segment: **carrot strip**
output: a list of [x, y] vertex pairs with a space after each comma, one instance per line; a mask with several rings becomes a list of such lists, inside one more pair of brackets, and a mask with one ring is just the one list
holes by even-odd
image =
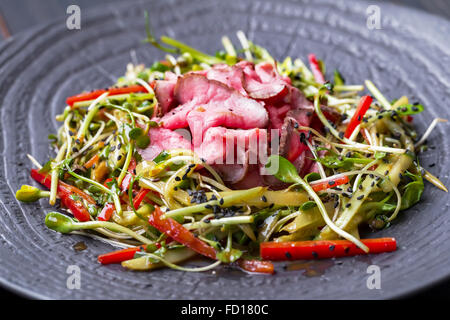
[[96, 153], [93, 157], [84, 164], [84, 167], [87, 169], [91, 168], [93, 165], [98, 163], [99, 159], [98, 153], [97, 155]]

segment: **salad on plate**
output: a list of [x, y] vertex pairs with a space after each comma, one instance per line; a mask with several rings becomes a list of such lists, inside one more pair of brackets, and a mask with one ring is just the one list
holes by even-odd
[[[166, 52], [166, 58], [149, 66], [129, 64], [125, 75], [109, 88], [87, 91], [67, 98], [66, 106], [57, 118], [61, 125], [57, 133], [49, 136], [57, 155], [43, 165], [29, 155], [34, 167], [30, 176], [47, 190], [24, 184], [15, 194], [18, 200], [28, 203], [47, 197], [51, 205], [60, 204], [61, 212], [47, 212], [44, 222], [48, 228], [62, 233], [81, 234], [110, 244], [116, 250], [99, 256], [98, 261], [103, 264], [119, 263], [130, 270], [152, 270], [163, 266], [184, 271], [206, 271], [225, 263], [255, 273], [275, 273], [272, 261], [283, 260], [337, 258], [362, 254], [395, 251], [397, 246], [395, 238], [360, 238], [371, 234], [367, 231], [388, 228], [399, 214], [419, 202], [424, 189], [424, 179], [447, 192], [446, 186], [420, 165], [418, 155], [426, 150], [426, 141], [435, 126], [444, 119], [435, 119], [421, 137], [414, 129], [414, 115], [424, 111], [422, 104], [410, 102], [406, 96], [386, 98], [369, 79], [362, 84], [347, 84], [339, 71], [335, 69], [330, 80], [326, 76], [325, 63], [311, 53], [306, 62], [288, 57], [279, 62], [265, 49], [248, 40], [243, 32], [236, 33], [241, 49], [236, 49], [228, 37], [222, 37], [224, 49], [211, 56], [165, 35], [158, 41], [147, 28], [147, 42]], [[211, 263], [192, 268], [182, 263], [195, 256], [205, 256]]]

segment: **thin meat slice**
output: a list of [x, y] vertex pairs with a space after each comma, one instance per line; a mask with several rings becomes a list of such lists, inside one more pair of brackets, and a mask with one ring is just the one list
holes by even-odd
[[143, 149], [138, 149], [140, 154], [144, 160], [151, 161], [159, 154], [164, 150], [182, 149], [186, 149], [191, 150], [192, 146], [190, 142], [182, 135], [178, 132], [163, 128], [152, 128], [149, 130], [150, 144], [147, 148]]
[[256, 128], [262, 128], [266, 126], [268, 122], [268, 115], [262, 104], [252, 99], [245, 97], [235, 90], [216, 80], [210, 80], [201, 75], [195, 74], [188, 74], [178, 80], [175, 90], [175, 96], [182, 105], [174, 109], [161, 119], [165, 128], [172, 129], [182, 128], [189, 126], [194, 136], [198, 135], [200, 129], [201, 137], [208, 128], [218, 126], [224, 126], [230, 128], [239, 128], [243, 129]]
[[286, 116], [285, 121], [281, 130], [280, 145], [280, 155], [285, 157], [290, 161], [292, 161], [299, 157], [301, 153], [308, 149], [308, 148], [305, 142], [307, 138], [307, 131], [303, 130], [299, 131], [297, 128], [300, 126], [304, 126], [308, 127], [310, 125], [313, 114], [308, 110], [302, 109], [298, 109], [289, 111]]
[[214, 169], [219, 173], [223, 180], [230, 184], [234, 184], [242, 181], [246, 176], [248, 172], [249, 165], [248, 160], [248, 152], [244, 152], [243, 155], [242, 164], [217, 164], [213, 165]]
[[232, 66], [229, 66], [225, 64], [217, 64], [210, 69], [206, 71], [205, 76], [210, 80], [215, 80], [220, 82], [234, 89], [243, 95], [247, 97], [247, 93], [243, 87], [243, 78], [244, 76], [242, 68], [236, 65]]
[[283, 125], [287, 112], [291, 110], [291, 105], [287, 104], [284, 105], [280, 107], [272, 105], [268, 105], [267, 104], [266, 109], [268, 112], [270, 121], [269, 124], [269, 128], [274, 129], [281, 129]]
[[267, 131], [263, 129], [240, 130], [228, 129], [221, 127], [215, 127], [207, 130], [203, 142], [200, 147], [195, 149], [196, 153], [200, 155], [207, 163], [212, 165], [226, 182], [233, 184], [240, 182], [246, 177], [249, 167], [257, 165], [266, 159], [267, 145]]
[[194, 108], [196, 104], [195, 100], [190, 102], [179, 106], [173, 109], [164, 115], [160, 120], [162, 126], [167, 129], [173, 130], [181, 128], [185, 128], [189, 126], [187, 120], [187, 116]]
[[279, 75], [274, 65], [268, 62], [264, 62], [256, 65], [253, 69], [248, 65], [243, 69], [244, 73], [244, 88], [251, 98], [265, 100], [269, 99], [274, 100], [280, 100], [284, 95], [288, 93], [286, 80]]
[[257, 165], [249, 165], [246, 171], [246, 173], [242, 180], [236, 182], [232, 184], [233, 189], [241, 190], [246, 189], [248, 189], [264, 185], [264, 181], [260, 173], [259, 166]]
[[158, 112], [160, 112], [159, 116], [166, 114], [168, 111], [176, 105], [176, 101], [174, 95], [174, 91], [177, 81], [177, 75], [171, 72], [165, 72], [165, 80], [156, 80], [154, 89], [156, 98], [158, 103]]
[[207, 130], [204, 136], [203, 143], [197, 148], [195, 148], [195, 152], [209, 164], [244, 164], [247, 158], [249, 164], [256, 164], [266, 156], [267, 148], [267, 130], [257, 128], [248, 130], [236, 129], [229, 129], [222, 127], [214, 127]]
[[174, 90], [176, 83], [171, 81], [161, 80], [157, 80], [155, 86], [154, 90], [155, 92], [155, 96], [158, 102], [158, 108], [161, 112], [161, 116], [162, 115], [166, 114], [175, 104], [174, 94]]

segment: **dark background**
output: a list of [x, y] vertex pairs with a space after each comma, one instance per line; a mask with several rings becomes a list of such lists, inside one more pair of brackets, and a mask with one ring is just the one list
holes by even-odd
[[[61, 17], [66, 14], [66, 8], [71, 4], [75, 4], [79, 5], [82, 11], [93, 7], [125, 0], [1, 0], [0, 5], [0, 43], [6, 39], [38, 24], [44, 23]], [[438, 15], [450, 20], [450, 0], [375, 0], [371, 3], [384, 2], [389, 2], [410, 7], [433, 14]], [[411, 296], [413, 298], [450, 299], [450, 281], [446, 281]], [[16, 298], [17, 296], [0, 288], [0, 300], [7, 298]], [[357, 0], [348, 0], [351, 1], [359, 1]]]

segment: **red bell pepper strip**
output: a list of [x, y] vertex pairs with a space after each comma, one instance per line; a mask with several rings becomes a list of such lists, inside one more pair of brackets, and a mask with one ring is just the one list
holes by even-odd
[[[60, 199], [61, 199], [61, 203], [71, 211], [75, 218], [82, 222], [90, 220], [90, 215], [88, 211], [82, 202], [74, 199], [69, 196], [73, 193], [75, 193], [80, 196], [87, 200], [89, 199], [88, 203], [95, 204], [95, 201], [89, 196], [82, 191], [77, 188], [67, 184], [61, 181], [59, 181], [57, 189], [57, 193]], [[31, 177], [48, 188], [50, 189], [51, 185], [51, 177], [48, 175], [40, 173], [37, 169], [31, 169]]]
[[84, 205], [81, 201], [71, 199], [70, 196], [70, 192], [66, 193], [59, 191], [58, 190], [58, 194], [61, 200], [61, 202], [65, 207], [69, 209], [75, 218], [81, 222], [85, 222], [90, 220], [90, 214]]
[[149, 189], [142, 188], [138, 193], [134, 199], [133, 200], [133, 207], [137, 210], [142, 202], [145, 198], [146, 196], [150, 191]]
[[370, 107], [372, 100], [373, 100], [371, 96], [363, 96], [360, 100], [359, 104], [355, 112], [348, 125], [344, 135], [347, 138], [349, 138], [355, 129], [361, 122], [364, 116]]
[[[76, 194], [81, 197], [85, 200], [90, 204], [96, 204], [95, 200], [87, 194], [81, 190], [76, 187], [73, 186], [65, 183], [63, 181], [59, 181], [58, 186], [58, 188], [63, 187], [71, 192]], [[47, 187], [49, 190], [51, 187], [51, 179], [50, 175], [41, 173], [36, 169], [32, 169], [31, 172], [31, 177], [36, 181]]]
[[108, 253], [104, 254], [98, 256], [98, 261], [102, 264], [107, 264], [120, 263], [124, 261], [129, 260], [134, 258], [135, 253], [140, 251], [143, 249], [140, 247], [134, 247], [132, 248], [128, 248]]
[[326, 82], [319, 65], [319, 63], [315, 55], [316, 54], [309, 54], [308, 57], [311, 69], [315, 79], [317, 83], [323, 84]]
[[318, 182], [312, 181], [310, 184], [313, 190], [316, 192], [324, 190], [348, 183], [349, 179], [347, 175], [342, 174], [337, 177], [330, 177], [330, 178], [323, 181]]
[[[127, 260], [133, 259], [135, 254], [140, 251], [145, 251], [146, 249], [146, 245], [141, 245], [141, 246], [123, 249], [104, 254], [98, 256], [98, 261], [102, 264], [107, 264], [120, 263]], [[161, 247], [159, 243], [156, 243], [156, 247], [159, 249]]]
[[[308, 259], [316, 259], [351, 256], [365, 254], [367, 254], [353, 243], [347, 240], [313, 240], [311, 241], [287, 242], [265, 242], [260, 244], [260, 254], [262, 259], [273, 260], [285, 260]], [[369, 253], [379, 253], [395, 251], [396, 249], [396, 242], [395, 238], [380, 238], [376, 239], [367, 239], [361, 240], [369, 249]]]
[[106, 92], [108, 92], [110, 97], [111, 96], [123, 94], [142, 92], [147, 92], [144, 86], [138, 85], [131, 85], [131, 86], [115, 88], [103, 89], [95, 90], [90, 92], [86, 92], [78, 94], [79, 95], [72, 96], [66, 99], [66, 103], [70, 106], [73, 106], [77, 102], [85, 101], [89, 100], [93, 100], [97, 98]]
[[254, 273], [260, 273], [273, 274], [274, 272], [274, 267], [273, 263], [269, 261], [251, 260], [239, 259], [237, 262], [239, 267], [246, 271]]
[[102, 221], [109, 221], [115, 209], [115, 207], [114, 205], [110, 203], [106, 203], [99, 215], [97, 216], [97, 220]]
[[216, 252], [214, 248], [197, 238], [188, 230], [182, 226], [182, 225], [171, 218], [161, 219], [163, 213], [158, 206], [155, 206], [155, 209], [153, 213], [149, 218], [149, 223], [154, 227], [172, 238], [176, 241], [190, 248], [200, 254], [212, 259], [216, 259]]

